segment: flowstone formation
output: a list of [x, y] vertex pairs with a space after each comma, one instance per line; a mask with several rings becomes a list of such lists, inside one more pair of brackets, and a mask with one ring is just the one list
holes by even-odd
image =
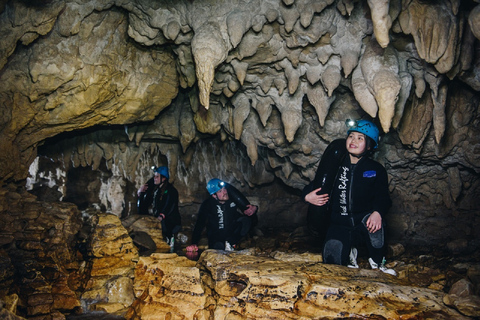
[[196, 319], [316, 319], [320, 316], [325, 319], [353, 317], [368, 319], [476, 319], [480, 314], [480, 298], [477, 294], [480, 281], [480, 265], [457, 259], [449, 272], [425, 266], [432, 256], [415, 257], [413, 264], [392, 259], [390, 263], [398, 273], [398, 278], [376, 270], [365, 269], [362, 263], [359, 269], [323, 264], [321, 254], [308, 252], [295, 253], [287, 248], [293, 244], [291, 236], [282, 237], [280, 245], [268, 244], [267, 238], [258, 238], [258, 244], [242, 251], [205, 250], [197, 262], [175, 253], [163, 253], [170, 250], [165, 243], [148, 255], [141, 255], [137, 248], [139, 242], [129, 236], [142, 230], [155, 240], [160, 230], [155, 217], [130, 217], [123, 221], [114, 215], [91, 209], [82, 211], [82, 220], [77, 209], [73, 204], [55, 203], [46, 206], [24, 191], [11, 190], [2, 194], [0, 209], [15, 203], [17, 210], [2, 209], [2, 216], [10, 218], [1, 226], [3, 244], [1, 253], [0, 312], [2, 319], [165, 319], [175, 318]]

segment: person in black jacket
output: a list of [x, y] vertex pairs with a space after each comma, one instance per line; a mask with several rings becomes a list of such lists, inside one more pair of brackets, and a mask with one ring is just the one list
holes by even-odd
[[233, 251], [235, 246], [251, 229], [257, 218], [256, 214], [258, 207], [250, 204], [246, 198], [235, 188], [231, 185], [225, 182], [215, 178], [210, 180], [207, 184], [207, 189], [211, 196], [204, 201], [200, 207], [192, 238], [191, 245], [186, 248], [187, 252], [194, 252], [198, 251], [198, 244], [205, 226], [207, 229], [208, 247], [211, 249]]
[[335, 178], [330, 192], [324, 193], [318, 188], [304, 195], [304, 200], [316, 206], [328, 206], [330, 213], [330, 219], [323, 250], [323, 262], [358, 268], [356, 246], [365, 243], [368, 251], [370, 264], [373, 269], [379, 269], [384, 272], [395, 275], [395, 271], [385, 267], [385, 258], [386, 251], [384, 218], [392, 203], [390, 198], [388, 186], [388, 178], [385, 168], [379, 163], [368, 157], [378, 145], [379, 131], [375, 124], [366, 120], [359, 120], [351, 124], [348, 130], [345, 144], [346, 154], [339, 163], [338, 168], [334, 174]]
[[169, 176], [168, 167], [162, 166], [155, 169], [154, 177], [145, 184], [141, 186], [137, 193], [138, 197], [137, 205], [139, 214], [152, 215], [156, 217], [161, 221], [162, 227], [162, 233], [167, 242], [170, 246], [172, 253], [174, 249], [175, 236], [181, 229], [181, 217], [179, 212], [178, 203], [179, 197], [178, 192], [174, 186], [169, 183]]

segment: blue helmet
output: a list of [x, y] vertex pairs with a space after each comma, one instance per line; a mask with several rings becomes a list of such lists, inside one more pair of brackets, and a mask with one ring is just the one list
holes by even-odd
[[347, 136], [348, 135], [353, 131], [362, 133], [373, 140], [375, 144], [372, 148], [376, 149], [378, 145], [379, 131], [379, 130], [376, 125], [372, 122], [367, 120], [347, 120], [346, 123], [349, 128], [347, 132]]
[[219, 179], [215, 178], [210, 180], [209, 180], [207, 184], [207, 189], [210, 195], [211, 195], [217, 192], [226, 186], [226, 183]]
[[168, 168], [166, 166], [162, 166], [157, 168], [154, 170], [154, 172], [159, 174], [167, 178], [168, 179], [169, 179], [169, 175]]

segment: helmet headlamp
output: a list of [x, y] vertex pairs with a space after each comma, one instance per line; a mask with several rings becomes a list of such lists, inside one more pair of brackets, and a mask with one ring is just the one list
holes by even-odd
[[346, 126], [350, 128], [355, 126], [357, 125], [357, 121], [356, 120], [348, 119], [345, 122]]

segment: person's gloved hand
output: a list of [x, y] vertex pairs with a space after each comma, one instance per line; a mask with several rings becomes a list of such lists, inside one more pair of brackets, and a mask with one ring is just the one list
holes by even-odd
[[254, 205], [249, 204], [247, 207], [247, 208], [244, 212], [244, 213], [246, 216], [250, 216], [256, 213], [258, 209], [258, 207]]

